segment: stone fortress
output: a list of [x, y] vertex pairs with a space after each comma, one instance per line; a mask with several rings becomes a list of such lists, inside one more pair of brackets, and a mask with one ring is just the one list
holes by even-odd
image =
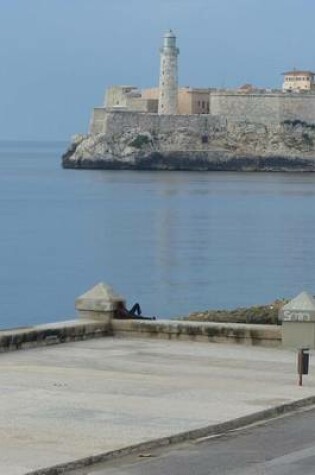
[[315, 171], [315, 85], [313, 72], [293, 70], [284, 73], [283, 89], [260, 89], [248, 84], [234, 90], [207, 88], [178, 87], [178, 51], [175, 34], [171, 30], [164, 35], [163, 45], [160, 51], [160, 70], [159, 87], [141, 90], [134, 86], [114, 86], [107, 89], [103, 106], [93, 109], [88, 136], [76, 136], [67, 152], [63, 155], [63, 167], [68, 168], [147, 169], [190, 170], [288, 170]]
[[[106, 92], [103, 107], [95, 108], [92, 115], [90, 130], [91, 134], [106, 132], [107, 119], [106, 114], [110, 112], [125, 112], [180, 116], [185, 115], [204, 115], [219, 116], [229, 121], [241, 121], [256, 122], [265, 124], [278, 123], [287, 120], [298, 120], [315, 123], [315, 93], [314, 74], [310, 71], [299, 71], [295, 70], [284, 73], [284, 78], [282, 90], [272, 89], [258, 89], [248, 83], [235, 90], [221, 90], [209, 88], [178, 87], [178, 58], [179, 50], [176, 45], [176, 37], [171, 30], [164, 35], [164, 43], [161, 49], [161, 62], [159, 87], [141, 90], [134, 86], [112, 86]], [[125, 128], [127, 120], [122, 120]]]

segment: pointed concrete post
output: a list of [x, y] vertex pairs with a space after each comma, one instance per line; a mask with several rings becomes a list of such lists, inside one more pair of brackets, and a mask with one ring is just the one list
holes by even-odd
[[282, 342], [285, 347], [301, 348], [306, 347], [314, 349], [315, 347], [315, 300], [313, 296], [306, 292], [302, 292], [287, 304], [283, 306], [279, 313], [279, 319], [282, 320]]
[[115, 311], [119, 302], [125, 302], [124, 298], [116, 293], [111, 287], [101, 282], [78, 298], [75, 303], [75, 306], [80, 318], [109, 322], [114, 316]]

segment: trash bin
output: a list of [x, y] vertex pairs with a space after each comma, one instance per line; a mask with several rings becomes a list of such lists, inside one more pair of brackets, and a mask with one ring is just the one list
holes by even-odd
[[307, 375], [309, 372], [309, 349], [307, 348], [302, 348], [304, 349], [300, 349], [298, 355], [298, 374], [300, 374]]

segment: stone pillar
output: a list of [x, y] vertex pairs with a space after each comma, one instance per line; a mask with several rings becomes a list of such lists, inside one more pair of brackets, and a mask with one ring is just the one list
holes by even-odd
[[103, 283], [100, 283], [79, 297], [75, 302], [75, 306], [80, 318], [109, 322], [114, 316], [115, 311], [119, 302], [124, 302], [126, 301], [109, 286]]
[[171, 30], [164, 35], [164, 42], [163, 46], [160, 50], [161, 56], [160, 74], [159, 89], [159, 102], [158, 113], [161, 114], [176, 115], [178, 110], [178, 61], [177, 61], [179, 50], [176, 46], [176, 37]]
[[302, 292], [298, 296], [282, 307], [279, 313], [279, 319], [282, 320], [282, 343], [284, 347], [298, 348], [308, 348], [315, 349], [315, 300], [313, 296], [306, 292]]

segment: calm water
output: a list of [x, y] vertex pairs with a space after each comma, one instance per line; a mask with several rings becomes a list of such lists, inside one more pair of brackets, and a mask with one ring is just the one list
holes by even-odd
[[60, 156], [66, 145], [59, 143], [2, 143], [0, 147], [0, 200], [1, 222], [0, 245], [0, 327], [12, 327], [65, 319], [75, 315], [73, 304], [76, 297], [100, 281], [110, 283], [132, 303], [139, 300], [147, 314], [170, 317], [208, 308], [224, 308], [269, 302], [278, 297], [293, 296], [303, 289], [314, 291], [315, 240], [315, 174], [267, 174], [88, 171], [63, 170], [60, 166]]

